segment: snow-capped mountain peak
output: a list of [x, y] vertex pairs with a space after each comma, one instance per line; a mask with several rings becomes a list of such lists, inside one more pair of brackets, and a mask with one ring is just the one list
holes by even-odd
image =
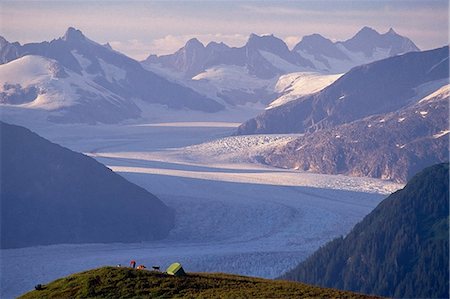
[[1, 49], [10, 43], [2, 36], [0, 36], [0, 49]]
[[293, 51], [295, 51], [305, 58], [310, 60], [314, 65], [316, 69], [333, 73], [346, 72], [355, 66], [372, 62], [378, 60], [405, 53], [419, 50], [415, 44], [409, 39], [398, 34], [391, 27], [388, 32], [381, 34], [372, 28], [368, 27], [364, 27], [351, 38], [345, 41], [334, 42], [317, 34], [306, 36], [294, 47]]
[[385, 34], [394, 35], [398, 35], [396, 31], [391, 27], [387, 33]]
[[17, 42], [11, 43], [4, 38], [4, 37], [0, 36], [0, 64], [2, 64], [12, 60], [18, 57], [18, 49], [21, 45]]
[[274, 54], [278, 54], [282, 55], [290, 52], [286, 44], [280, 39], [274, 36], [273, 34], [269, 35], [265, 35], [259, 36], [252, 33], [249, 38], [246, 44], [246, 48], [257, 50], [263, 50], [274, 53]]
[[204, 46], [197, 38], [193, 38], [189, 40], [188, 40], [184, 48], [188, 48], [186, 49], [193, 48], [204, 48]]
[[218, 51], [222, 51], [230, 48], [223, 42], [218, 43], [218, 42], [211, 41], [211, 42], [207, 44], [206, 48], [209, 49]]
[[353, 40], [357, 41], [362, 40], [379, 37], [380, 35], [377, 31], [370, 27], [366, 26], [365, 26], [356, 33], [355, 36], [348, 40]]
[[[93, 122], [98, 121], [106, 123], [110, 123], [129, 118], [137, 117], [140, 111], [131, 101], [121, 98], [85, 77], [65, 68], [56, 60], [34, 55], [27, 55], [0, 66], [0, 80], [3, 84], [0, 88], [0, 103], [4, 105], [4, 109], [11, 106], [19, 107], [29, 111], [35, 110], [57, 111], [57, 113], [48, 115], [50, 120], [57, 122]], [[98, 109], [98, 116], [93, 120], [90, 114], [94, 113]]]
[[82, 41], [86, 39], [86, 38], [83, 33], [79, 30], [72, 27], [69, 27], [62, 38], [62, 40], [67, 41]]
[[392, 27], [388, 32], [381, 34], [369, 27], [364, 27], [352, 38], [341, 43], [346, 49], [355, 52], [362, 52], [367, 58], [372, 57], [377, 49], [389, 49], [389, 56], [391, 56], [419, 50], [415, 44], [411, 40], [396, 33]]
[[108, 42], [102, 46], [104, 46], [104, 47], [110, 50], [114, 50], [113, 49], [109, 42]]
[[321, 55], [342, 60], [349, 60], [348, 56], [344, 53], [338, 49], [335, 43], [319, 34], [314, 34], [303, 37], [302, 40], [294, 47], [293, 51], [299, 52], [303, 52], [307, 53], [316, 57], [320, 60], [319, 56]]

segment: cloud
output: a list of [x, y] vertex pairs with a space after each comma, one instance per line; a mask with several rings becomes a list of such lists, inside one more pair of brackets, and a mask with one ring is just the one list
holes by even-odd
[[120, 41], [113, 41], [109, 42], [112, 48], [117, 51], [125, 54], [137, 60], [144, 60], [150, 54], [150, 50], [152, 46], [152, 42], [148, 42], [136, 39], [130, 39], [132, 40]]
[[169, 35], [163, 36], [165, 37], [155, 39], [151, 44], [150, 50], [152, 54], [163, 55], [172, 53], [176, 51], [185, 45], [186, 42], [194, 36], [188, 35], [179, 36]]

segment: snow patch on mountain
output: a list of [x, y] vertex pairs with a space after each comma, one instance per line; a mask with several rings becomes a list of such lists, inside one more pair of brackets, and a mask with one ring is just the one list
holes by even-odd
[[353, 52], [348, 50], [341, 44], [336, 44], [337, 49], [339, 49], [343, 54], [350, 59], [340, 59], [332, 57], [324, 56], [317, 57], [313, 54], [305, 52], [307, 51], [297, 50], [297, 51], [301, 56], [311, 61], [314, 65], [318, 71], [320, 71], [333, 74], [344, 73], [348, 71], [352, 68], [356, 66], [366, 64], [374, 61], [383, 59], [389, 57], [389, 53], [390, 49], [376, 48], [372, 56], [370, 57], [365, 56], [365, 54], [361, 52]]
[[113, 83], [121, 80], [125, 80], [126, 78], [126, 74], [127, 74], [125, 70], [111, 64], [107, 63], [103, 60], [99, 59], [100, 66], [101, 66], [104, 72], [106, 78], [109, 82]]
[[28, 55], [15, 60], [11, 63], [5, 64], [0, 65], [0, 72], [1, 70], [0, 79], [2, 82], [13, 83], [17, 83], [23, 85], [29, 85], [39, 80], [40, 77], [45, 76], [51, 79], [52, 75], [51, 68], [52, 63], [57, 63], [39, 56]]
[[272, 84], [275, 80], [266, 79], [266, 80], [258, 78], [254, 75], [249, 74], [248, 69], [245, 67], [233, 65], [219, 65], [208, 69], [201, 73], [193, 77], [192, 80], [198, 81], [202, 80], [206, 80], [211, 84], [220, 92], [225, 90], [229, 90], [238, 89], [243, 90], [247, 92], [251, 92], [256, 89], [266, 88]]
[[92, 64], [91, 60], [88, 59], [81, 54], [76, 50], [69, 51], [75, 58], [78, 62], [82, 69], [85, 70]]
[[275, 86], [275, 91], [282, 95], [272, 102], [269, 105], [266, 109], [271, 109], [275, 107], [283, 105], [302, 96], [314, 93], [319, 91], [331, 84], [343, 75], [343, 74], [326, 75], [318, 73], [312, 72], [298, 72], [281, 76]]
[[445, 135], [450, 133], [450, 130], [444, 130], [440, 131], [440, 132], [433, 135], [433, 138], [437, 139], [438, 138], [445, 136]]
[[[441, 99], [450, 96], [450, 84], [446, 84], [435, 91], [431, 93], [427, 96], [422, 98], [419, 102], [420, 103], [421, 103], [433, 100]], [[446, 80], [441, 80], [433, 82], [429, 85], [427, 86], [423, 86], [422, 89], [425, 93], [427, 89], [433, 88], [431, 89], [433, 89], [440, 85], [442, 83], [448, 83], [448, 79], [444, 79]]]
[[389, 48], [382, 48], [376, 47], [373, 52], [372, 56], [368, 57], [363, 53], [361, 52], [353, 52], [347, 49], [344, 45], [340, 44], [337, 44], [337, 47], [346, 55], [351, 59], [353, 65], [355, 66], [365, 64], [390, 57], [389, 53], [391, 49]]
[[270, 52], [261, 50], [259, 50], [259, 52], [264, 58], [265, 59], [276, 68], [280, 70], [284, 73], [289, 73], [301, 71], [305, 71], [310, 70], [310, 69], [293, 64], [283, 59], [279, 56]]
[[[85, 122], [94, 123], [98, 121], [109, 123], [118, 121], [127, 116], [136, 117], [139, 111], [134, 103], [115, 94], [93, 81], [94, 77], [82, 71], [83, 75], [65, 68], [55, 60], [34, 55], [27, 55], [0, 66], [0, 103], [4, 117], [18, 116], [22, 114], [22, 118], [29, 118], [41, 117], [41, 112], [46, 114], [46, 119], [55, 122]], [[79, 57], [80, 61], [86, 65], [86, 61]]]
[[[70, 71], [64, 71], [66, 76], [65, 80], [59, 80], [57, 72], [61, 72], [61, 67], [56, 61], [39, 56], [27, 55], [6, 64], [0, 65], [0, 81], [2, 84], [0, 91], [2, 98], [1, 104], [18, 106], [28, 108], [35, 108], [47, 110], [53, 110], [73, 105], [76, 101], [76, 97], [72, 90], [71, 85], [83, 84], [83, 79], [76, 74]], [[30, 98], [25, 102], [12, 102], [5, 99], [15, 95], [13, 93], [19, 93], [21, 88], [22, 90], [35, 89], [35, 97]]]

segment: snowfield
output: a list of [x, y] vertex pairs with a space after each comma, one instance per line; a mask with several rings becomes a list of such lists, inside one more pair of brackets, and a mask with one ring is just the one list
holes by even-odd
[[256, 89], [263, 89], [268, 87], [272, 84], [273, 86], [273, 80], [268, 79], [266, 80], [258, 78], [254, 75], [250, 75], [246, 67], [231, 65], [219, 65], [214, 67], [210, 68], [199, 74], [193, 77], [192, 80], [197, 81], [204, 80], [208, 81], [220, 92], [224, 90], [229, 90], [238, 89], [246, 91], [251, 92]]
[[[69, 71], [70, 81], [65, 83], [57, 78], [58, 63], [53, 60], [39, 56], [31, 55], [27, 55], [11, 62], [11, 63], [0, 65], [0, 82], [4, 82], [5, 84], [18, 85], [19, 88], [27, 88], [34, 87], [37, 89], [35, 94], [29, 100], [19, 104], [23, 107], [34, 109], [54, 110], [60, 108], [74, 105], [78, 98], [72, 90], [70, 84], [82, 84], [84, 79], [80, 76], [74, 73]], [[0, 86], [0, 92], [10, 93], [11, 91], [6, 88], [8, 86]], [[62, 94], [67, 96], [60, 96]]]
[[[20, 88], [37, 88], [36, 94], [32, 98], [25, 102], [15, 106], [32, 109], [54, 110], [75, 105], [80, 102], [80, 95], [76, 93], [77, 88], [81, 88], [85, 91], [94, 94], [100, 94], [104, 96], [114, 104], [117, 99], [109, 91], [97, 84], [88, 80], [84, 77], [69, 70], [64, 69], [59, 63], [51, 59], [34, 55], [27, 55], [6, 64], [0, 65], [0, 82], [7, 84], [14, 85], [18, 84]], [[4, 86], [0, 86], [0, 92], [10, 92]], [[3, 103], [2, 109], [7, 109], [8, 105]], [[66, 80], [61, 80], [62, 76]]]
[[38, 283], [45, 283], [62, 276], [103, 265], [128, 264], [132, 258], [147, 266], [158, 265], [164, 268], [174, 261], [180, 261], [187, 271], [203, 271], [226, 272], [272, 278], [278, 276], [305, 258], [326, 242], [347, 232], [379, 203], [386, 195], [403, 186], [380, 180], [315, 174], [270, 167], [254, 163], [262, 152], [283, 144], [292, 139], [296, 135], [281, 135], [231, 136], [238, 123], [227, 122], [225, 118], [215, 121], [203, 120], [141, 124], [91, 126], [81, 125], [56, 125], [43, 122], [38, 124], [22, 118], [19, 122], [12, 115], [9, 120], [15, 120], [54, 142], [92, 156], [129, 180], [151, 191], [176, 211], [176, 225], [167, 239], [152, 243], [120, 244], [65, 244], [6, 250], [1, 250], [1, 298], [11, 298], [31, 289]]
[[300, 97], [317, 92], [332, 84], [335, 81], [340, 78], [343, 74], [339, 74], [325, 75], [320, 73], [310, 72], [297, 72], [280, 76], [275, 86], [275, 91], [281, 95], [277, 99], [270, 103], [266, 109], [271, 109], [283, 105]]

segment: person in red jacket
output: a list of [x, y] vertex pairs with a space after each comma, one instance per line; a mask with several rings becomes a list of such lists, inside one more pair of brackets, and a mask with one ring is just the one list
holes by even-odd
[[130, 264], [130, 268], [131, 267], [134, 269], [136, 265], [136, 261], [135, 260], [131, 260]]

